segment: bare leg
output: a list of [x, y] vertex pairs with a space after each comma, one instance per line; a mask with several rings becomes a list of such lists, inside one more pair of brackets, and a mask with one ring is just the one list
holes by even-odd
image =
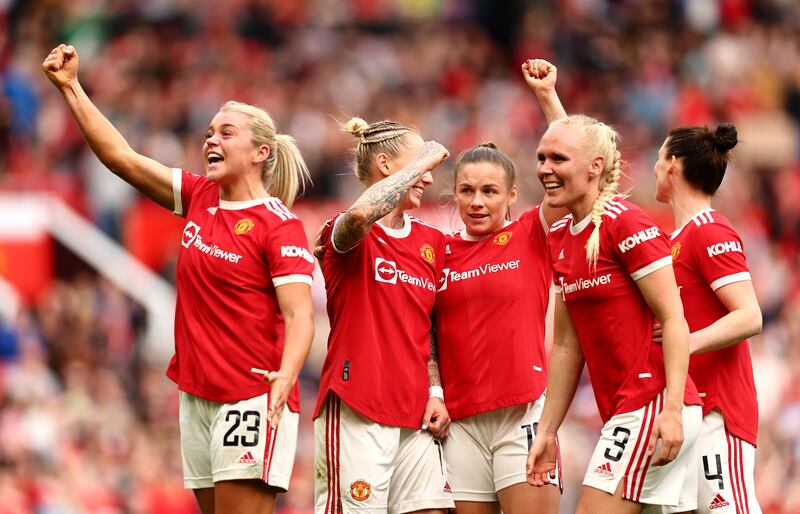
[[252, 479], [250, 480], [235, 480], [223, 481], [215, 483], [215, 509], [212, 514], [273, 514], [277, 493], [277, 489], [268, 486], [259, 480]]
[[525, 514], [531, 511], [532, 506], [536, 506], [536, 510], [537, 514], [558, 514], [560, 502], [560, 492], [558, 487], [554, 485], [549, 485], [541, 487], [533, 486], [527, 483], [518, 483], [503, 489], [497, 492], [498, 499], [501, 507], [504, 514]]
[[214, 504], [215, 500], [214, 488], [203, 488], [201, 489], [193, 489], [193, 491], [199, 506], [202, 514], [215, 514]]

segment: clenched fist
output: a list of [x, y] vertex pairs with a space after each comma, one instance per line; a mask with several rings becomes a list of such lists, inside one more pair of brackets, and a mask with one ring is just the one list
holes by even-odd
[[72, 82], [77, 80], [78, 62], [78, 55], [76, 49], [70, 45], [61, 44], [53, 49], [44, 61], [42, 65], [42, 69], [53, 84], [60, 89], [65, 87]]

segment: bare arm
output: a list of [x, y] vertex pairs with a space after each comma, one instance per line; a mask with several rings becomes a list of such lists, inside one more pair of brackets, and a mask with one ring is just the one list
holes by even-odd
[[410, 163], [395, 173], [370, 186], [348, 210], [337, 220], [332, 237], [333, 246], [340, 252], [348, 251], [358, 245], [367, 235], [371, 229], [372, 224], [385, 216], [395, 209], [409, 189], [426, 173], [432, 170], [450, 155], [444, 147], [433, 141], [425, 142], [419, 155]]
[[534, 92], [548, 124], [556, 120], [567, 117], [567, 113], [563, 107], [557, 94], [555, 88], [557, 77], [557, 68], [546, 60], [539, 59], [526, 60], [522, 65], [523, 77]]
[[266, 377], [270, 384], [270, 401], [269, 418], [272, 426], [277, 427], [290, 392], [296, 382], [310, 349], [314, 335], [314, 317], [311, 296], [311, 289], [308, 284], [299, 282], [281, 285], [276, 288], [276, 295], [285, 326], [284, 345], [280, 370], [270, 372]]
[[434, 329], [432, 328], [429, 333], [430, 349], [430, 353], [427, 366], [429, 386], [437, 386], [441, 387], [442, 383], [441, 382], [438, 360], [438, 348]]
[[554, 315], [554, 340], [548, 368], [548, 381], [547, 394], [535, 438], [530, 448], [526, 464], [526, 475], [529, 483], [536, 486], [545, 486], [556, 476], [558, 453], [556, 434], [573, 400], [584, 364], [584, 356], [578, 340], [577, 332], [561, 297], [557, 296], [555, 300]]
[[42, 65], [44, 72], [60, 92], [91, 149], [103, 164], [118, 176], [161, 205], [172, 210], [174, 206], [171, 169], [166, 166], [135, 152], [124, 138], [90, 100], [77, 79], [78, 63], [78, 54], [73, 47], [62, 44], [52, 50]]
[[661, 451], [653, 463], [660, 464], [671, 461], [677, 456], [683, 441], [682, 413], [685, 387], [688, 372], [689, 356], [689, 334], [672, 267], [669, 265], [661, 268], [639, 279], [636, 283], [646, 302], [661, 324], [663, 331], [663, 348], [666, 379], [666, 397], [663, 411], [657, 416], [648, 446], [648, 453], [652, 455], [655, 450], [657, 440], [662, 439]]
[[548, 367], [548, 378], [547, 395], [538, 427], [538, 433], [555, 435], [563, 420], [575, 395], [585, 361], [574, 324], [561, 297], [557, 295], [555, 299], [554, 312], [553, 346]]
[[451, 421], [444, 400], [441, 380], [438, 363], [438, 350], [435, 332], [433, 326], [429, 333], [430, 349], [430, 353], [428, 361], [428, 376], [430, 389], [430, 393], [425, 412], [423, 416], [422, 425], [423, 430], [427, 429], [438, 439], [443, 439], [447, 437]]
[[736, 344], [745, 339], [761, 332], [762, 324], [762, 316], [751, 280], [746, 280], [725, 285], [715, 291], [716, 295], [730, 312], [710, 325], [690, 335], [690, 352], [694, 354], [723, 349]]
[[[555, 89], [557, 78], [557, 68], [550, 63], [541, 59], [526, 60], [522, 65], [522, 73], [524, 78], [536, 95], [540, 107], [548, 123], [568, 116], [560, 101]], [[568, 213], [567, 208], [553, 208], [543, 203], [541, 209], [548, 226], [550, 226]]]

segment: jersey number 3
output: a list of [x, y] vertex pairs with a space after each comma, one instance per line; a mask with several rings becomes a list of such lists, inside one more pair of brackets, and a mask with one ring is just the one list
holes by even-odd
[[606, 458], [613, 462], [618, 462], [622, 457], [631, 433], [629, 429], [619, 426], [614, 428], [612, 436], [614, 438], [613, 447], [606, 448], [604, 455]]

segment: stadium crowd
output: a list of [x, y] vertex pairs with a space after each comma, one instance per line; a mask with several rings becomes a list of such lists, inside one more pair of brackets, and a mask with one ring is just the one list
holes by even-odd
[[[760, 408], [760, 426], [756, 473], [757, 493], [765, 513], [800, 514], [800, 201], [800, 7], [792, 0], [523, 1], [409, 0], [228, 1], [222, 9], [213, 1], [148, 0], [14, 1], [0, 1], [0, 192], [49, 191], [90, 217], [108, 234], [126, 244], [125, 219], [141, 208], [139, 194], [101, 168], [39, 68], [53, 44], [64, 39], [80, 49], [83, 81], [93, 99], [136, 148], [164, 163], [183, 163], [195, 173], [203, 169], [199, 145], [208, 121], [225, 99], [234, 98], [266, 107], [283, 131], [296, 137], [316, 183], [297, 207], [310, 235], [359, 191], [347, 154], [353, 141], [335, 123], [356, 114], [368, 120], [389, 118], [411, 123], [455, 152], [490, 139], [521, 165], [521, 203], [528, 206], [541, 197], [533, 152], [545, 125], [532, 94], [520, 77], [519, 64], [527, 57], [544, 57], [559, 66], [559, 92], [568, 112], [586, 112], [613, 123], [622, 135], [626, 177], [623, 187], [667, 229], [673, 228], [669, 209], [654, 202], [653, 162], [669, 126], [733, 121], [741, 138], [715, 206], [731, 220], [742, 236], [764, 319], [763, 333], [751, 341]], [[195, 513], [195, 499], [182, 486], [177, 430], [177, 391], [164, 375], [164, 363], [153, 362], [142, 350], [143, 310], [112, 285], [90, 273], [66, 273], [34, 302], [0, 321], [0, 513]], [[278, 510], [282, 514], [312, 512], [313, 443], [310, 418], [327, 336], [323, 286], [320, 279], [314, 286], [318, 323], [316, 346], [302, 376], [303, 410], [294, 479]], [[561, 430], [565, 483], [562, 511], [571, 513], [599, 425], [590, 388], [584, 378], [567, 422]], [[426, 213], [434, 221], [446, 225], [458, 218], [442, 199], [451, 181], [439, 171]], [[169, 278], [170, 256], [154, 265]]]

